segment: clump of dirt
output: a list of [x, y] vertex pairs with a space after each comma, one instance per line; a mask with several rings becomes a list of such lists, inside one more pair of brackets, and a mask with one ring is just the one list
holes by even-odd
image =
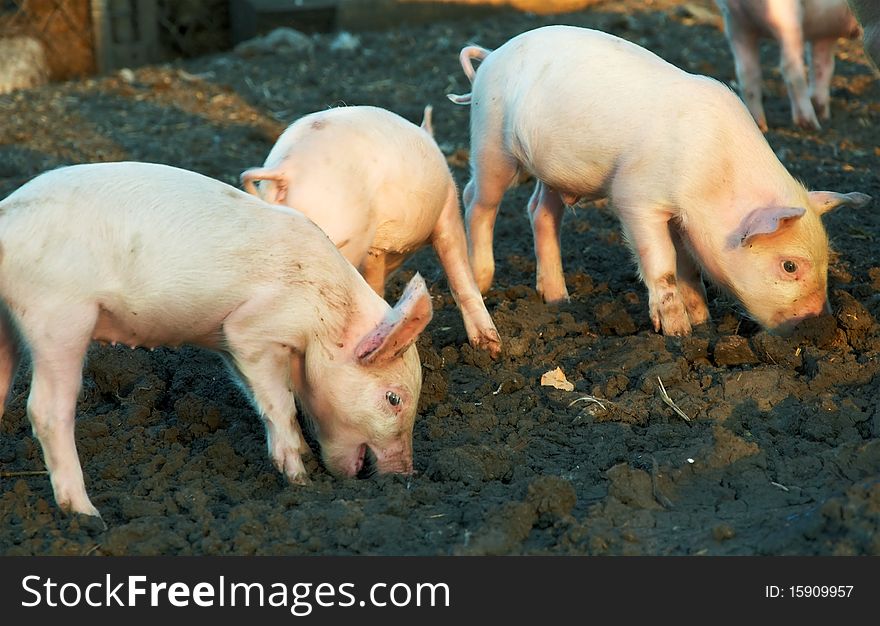
[[[684, 339], [657, 335], [647, 314], [647, 298], [613, 213], [605, 202], [585, 204], [565, 216], [561, 243], [570, 301], [546, 306], [534, 290], [535, 268], [526, 206], [532, 188], [526, 183], [507, 192], [495, 228], [496, 279], [485, 300], [505, 343], [498, 361], [471, 348], [442, 270], [429, 248], [415, 255], [389, 283], [388, 298], [395, 299], [413, 272], [420, 271], [430, 285], [436, 316], [418, 343], [425, 378], [414, 435], [415, 475], [349, 480], [330, 477], [315, 455], [306, 460], [311, 485], [289, 486], [269, 461], [262, 424], [217, 357], [196, 349], [146, 351], [96, 346], [89, 351], [75, 430], [88, 490], [107, 524], [58, 512], [45, 469], [27, 418], [28, 364], [23, 365], [0, 425], [0, 552], [16, 554], [880, 554], [880, 396], [876, 393], [880, 368], [880, 269], [876, 258], [880, 210], [836, 211], [824, 217], [834, 249], [829, 270], [831, 314], [806, 321], [789, 338], [769, 334], [736, 313], [728, 297], [709, 289], [711, 321]], [[554, 22], [598, 28], [640, 43], [683, 68], [730, 82], [735, 71], [713, 2], [599, 2], [588, 10], [554, 17], [516, 14], [363, 33], [358, 51], [331, 50], [331, 36], [316, 35], [312, 52], [281, 51], [255, 59], [228, 53], [0, 96], [0, 197], [46, 169], [75, 162], [127, 159], [169, 163], [236, 184], [242, 169], [261, 163], [284, 125], [309, 112], [343, 104], [381, 105], [419, 123], [425, 103], [433, 103], [435, 133], [461, 187], [467, 178], [468, 110], [446, 102], [444, 94], [468, 88], [456, 57], [467, 42], [496, 47], [519, 32]], [[820, 134], [791, 128], [784, 84], [765, 44], [768, 141], [793, 174], [814, 189], [861, 192], [880, 198], [876, 146], [880, 144], [880, 89], [857, 42], [842, 43], [832, 87], [832, 120]], [[559, 366], [575, 388], [569, 392], [539, 385], [542, 374]], [[660, 399], [660, 380], [687, 420]]]

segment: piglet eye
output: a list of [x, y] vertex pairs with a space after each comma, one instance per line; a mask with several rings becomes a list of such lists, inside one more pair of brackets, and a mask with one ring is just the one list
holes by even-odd
[[796, 263], [790, 260], [785, 260], [782, 265], [785, 272], [789, 273], [793, 273], [797, 272], [798, 267]]
[[401, 401], [399, 395], [389, 390], [386, 394], [386, 398], [391, 406], [398, 406]]

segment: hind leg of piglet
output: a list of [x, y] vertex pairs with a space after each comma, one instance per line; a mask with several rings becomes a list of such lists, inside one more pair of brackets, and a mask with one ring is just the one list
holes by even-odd
[[491, 286], [494, 277], [495, 265], [493, 250], [494, 227], [499, 207], [505, 192], [517, 175], [517, 164], [508, 156], [497, 150], [488, 148], [475, 148], [472, 154], [473, 172], [472, 178], [465, 187], [463, 194], [469, 258], [475, 281], [481, 293], [486, 293]]
[[359, 271], [369, 285], [380, 297], [384, 298], [386, 279], [390, 273], [386, 267], [386, 252], [371, 247], [368, 251], [359, 269]]
[[239, 310], [231, 315], [224, 324], [224, 332], [229, 350], [231, 365], [250, 393], [251, 400], [263, 421], [266, 430], [268, 451], [276, 468], [285, 475], [292, 484], [304, 484], [308, 482], [307, 473], [301, 455], [309, 452], [298, 421], [294, 395], [290, 389], [290, 366], [292, 355], [290, 348], [282, 343], [267, 342], [265, 330], [255, 325], [247, 312]]
[[811, 101], [819, 120], [830, 120], [830, 87], [835, 65], [835, 60], [834, 56], [836, 44], [835, 39], [823, 39], [810, 43], [810, 83]]
[[673, 226], [672, 231], [676, 255], [676, 271], [679, 293], [685, 305], [690, 322], [693, 327], [709, 322], [709, 313], [707, 305], [706, 292], [699, 268], [690, 253], [683, 244], [680, 233]]
[[533, 232], [536, 261], [536, 289], [546, 302], [550, 303], [568, 300], [569, 296], [565, 283], [561, 257], [561, 224], [565, 206], [559, 194], [539, 180], [528, 203], [528, 212]]
[[20, 352], [16, 344], [16, 339], [9, 322], [5, 317], [5, 312], [0, 309], [0, 420], [1, 420], [9, 397], [12, 385], [20, 360]]
[[432, 233], [432, 244], [446, 275], [453, 296], [461, 312], [470, 344], [475, 347], [485, 349], [494, 357], [499, 356], [501, 349], [501, 342], [499, 334], [487, 310], [468, 262], [466, 237], [454, 186], [450, 186], [447, 200]]
[[636, 253], [639, 263], [640, 274], [648, 289], [649, 295], [649, 313], [655, 331], [662, 331], [664, 335], [682, 336], [690, 334], [691, 328], [686, 305], [679, 291], [676, 271], [677, 265], [676, 249], [673, 241], [669, 223], [670, 215], [660, 212], [656, 213], [618, 208], [622, 223], [626, 225], [625, 230], [626, 239]]
[[781, 48], [781, 55], [780, 68], [788, 91], [793, 121], [798, 126], [805, 129], [821, 130], [821, 128], [810, 100], [804, 56], [804, 46], [801, 30], [788, 29], [780, 32], [778, 36]]
[[760, 61], [758, 39], [754, 32], [728, 25], [728, 36], [731, 41], [735, 62], [735, 71], [741, 96], [762, 132], [767, 132], [768, 128], [762, 100], [762, 77]]
[[39, 440], [57, 504], [62, 510], [100, 517], [99, 513], [88, 497], [85, 487], [83, 474], [76, 448], [74, 429], [76, 403], [81, 387], [83, 362], [97, 315], [89, 306], [78, 312], [69, 307], [62, 315], [42, 318], [51, 321], [42, 329], [25, 333], [28, 337], [33, 362], [31, 387], [27, 403], [27, 411], [34, 433]]

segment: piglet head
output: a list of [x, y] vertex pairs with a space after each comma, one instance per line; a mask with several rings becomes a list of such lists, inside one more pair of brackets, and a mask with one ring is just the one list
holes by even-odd
[[728, 270], [728, 285], [754, 318], [764, 327], [782, 333], [789, 332], [799, 321], [830, 312], [827, 296], [827, 278], [829, 247], [827, 236], [820, 217], [823, 213], [842, 205], [858, 207], [867, 203], [871, 197], [859, 193], [841, 194], [830, 192], [810, 192], [803, 207], [764, 207], [756, 209], [747, 215], [727, 241], [732, 263]]
[[327, 372], [311, 371], [308, 358], [306, 362], [307, 377], [315, 382], [321, 375], [334, 381], [330, 386], [309, 385], [312, 392], [304, 408], [313, 421], [320, 443], [325, 466], [334, 474], [348, 476], [361, 475], [373, 470], [383, 473], [411, 473], [413, 468], [412, 449], [412, 433], [422, 381], [421, 366], [415, 342], [432, 317], [433, 310], [429, 293], [422, 277], [416, 274], [410, 281], [398, 303], [387, 311], [381, 320], [359, 337], [346, 339], [339, 348], [341, 353], [322, 367], [329, 367]]

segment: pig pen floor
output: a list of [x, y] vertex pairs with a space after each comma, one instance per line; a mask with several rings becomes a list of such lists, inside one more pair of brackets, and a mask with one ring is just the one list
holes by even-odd
[[[416, 476], [349, 480], [332, 478], [313, 457], [307, 464], [313, 481], [306, 487], [287, 486], [266, 455], [263, 427], [216, 357], [195, 349], [143, 351], [94, 346], [89, 355], [77, 420], [77, 443], [90, 494], [107, 521], [107, 531], [90, 518], [59, 514], [46, 475], [26, 475], [45, 467], [25, 414], [29, 371], [22, 367], [0, 428], [0, 554], [609, 554], [694, 555], [880, 554], [880, 324], [880, 149], [880, 83], [874, 81], [858, 43], [841, 48], [833, 88], [833, 120], [819, 134], [792, 129], [773, 46], [764, 47], [770, 142], [782, 161], [811, 188], [866, 192], [875, 198], [867, 209], [836, 211], [825, 219], [835, 250], [828, 283], [834, 314], [805, 324], [790, 340], [768, 335], [740, 316], [731, 300], [710, 289], [711, 324], [685, 339], [664, 338], [650, 329], [646, 299], [612, 213], [602, 204], [581, 207], [566, 216], [563, 244], [570, 303], [546, 307], [535, 294], [531, 233], [524, 213], [529, 183], [507, 193], [495, 236], [498, 272], [487, 302], [505, 342], [504, 356], [496, 363], [465, 345], [464, 328], [432, 250], [420, 251], [389, 284], [392, 299], [416, 269], [429, 280], [436, 316], [419, 343], [425, 382], [414, 434]], [[362, 35], [357, 53], [330, 50], [331, 35], [317, 36], [312, 53], [277, 52], [245, 58], [229, 53], [0, 97], [0, 198], [45, 169], [78, 162], [132, 159], [179, 165], [236, 184], [241, 170], [261, 163], [285, 123], [331, 105], [371, 104], [386, 107], [418, 123], [424, 104], [433, 103], [436, 135], [462, 185], [466, 176], [468, 110], [446, 102], [445, 93], [468, 91], [456, 54], [469, 41], [493, 48], [521, 31], [553, 22], [601, 28], [640, 43], [687, 70], [731, 80], [733, 62], [710, 2], [625, 1], [553, 18], [514, 14], [473, 22], [449, 22]], [[571, 393], [539, 385], [540, 374], [560, 366], [576, 388]], [[661, 400], [657, 378], [691, 421], [684, 420]]]

